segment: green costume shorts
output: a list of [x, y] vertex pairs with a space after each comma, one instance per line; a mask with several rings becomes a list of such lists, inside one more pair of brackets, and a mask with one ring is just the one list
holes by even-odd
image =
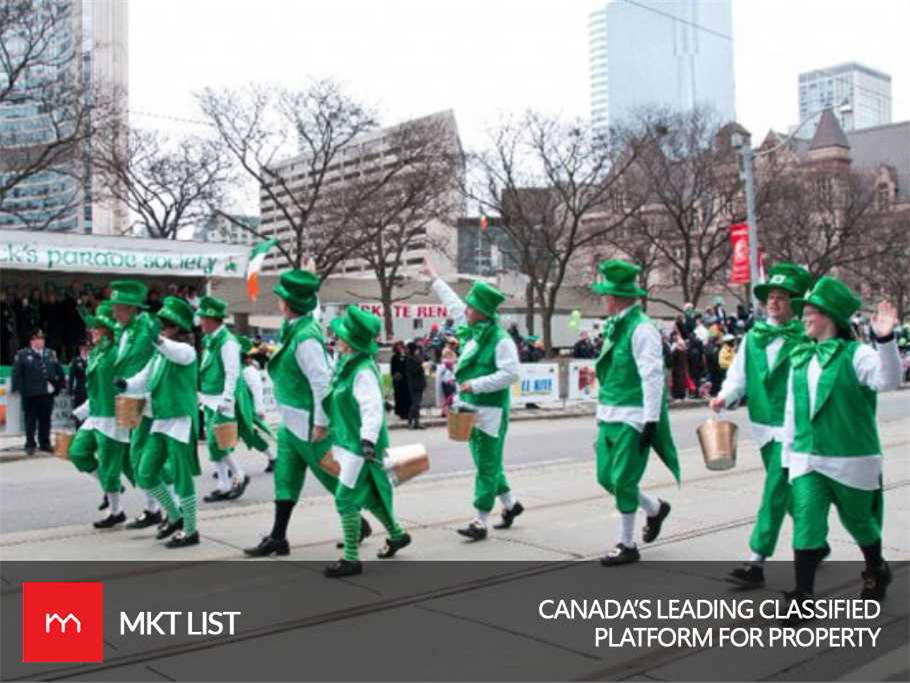
[[883, 498], [881, 489], [873, 491], [858, 489], [840, 483], [814, 471], [796, 478], [791, 482], [794, 525], [794, 537], [793, 546], [795, 550], [823, 549], [827, 542], [829, 509], [832, 503], [837, 510], [843, 526], [861, 547], [880, 541], [883, 516]]
[[641, 452], [639, 445], [640, 433], [632, 426], [619, 422], [606, 422], [598, 421], [598, 436], [595, 444], [597, 475], [598, 482], [615, 497], [618, 510], [623, 513], [635, 513], [639, 507], [639, 485], [648, 463], [648, 454]]
[[749, 544], [752, 551], [767, 558], [773, 555], [782, 525], [787, 513], [792, 511], [791, 492], [787, 469], [781, 467], [782, 443], [774, 440], [761, 447], [761, 455], [766, 473], [761, 503], [756, 522], [753, 528]]
[[504, 410], [498, 436], [494, 438], [476, 427], [472, 430], [469, 440], [469, 447], [476, 470], [474, 496], [473, 504], [476, 510], [483, 512], [490, 512], [494, 506], [496, 497], [510, 491], [510, 486], [506, 478], [503, 467], [503, 456], [505, 439], [508, 427], [508, 414]]
[[[380, 509], [384, 509], [389, 519], [393, 519], [393, 496], [392, 487], [384, 468], [379, 462], [373, 461], [364, 463], [360, 471], [354, 488], [347, 487], [339, 479], [335, 493], [336, 508], [341, 516], [350, 513], [359, 512], [365, 508], [373, 512]], [[384, 519], [381, 515], [377, 514], [377, 518]]]
[[304, 485], [307, 469], [312, 469], [317, 478], [329, 492], [335, 493], [338, 483], [337, 478], [326, 472], [319, 466], [319, 462], [331, 446], [331, 439], [327, 437], [319, 442], [307, 442], [298, 438], [282, 424], [278, 432], [276, 461], [274, 470], [275, 500], [284, 500], [297, 501]]
[[191, 438], [189, 443], [185, 444], [162, 433], [150, 433], [145, 443], [136, 482], [140, 488], [147, 490], [155, 488], [161, 482], [167, 483], [163, 476], [165, 469], [169, 468], [175, 490], [181, 498], [195, 495], [194, 476], [198, 476], [200, 472], [195, 438]]
[[229, 449], [222, 449], [218, 446], [213, 427], [217, 425], [229, 422], [235, 422], [235, 419], [226, 416], [220, 412], [206, 406], [204, 409], [205, 427], [209, 458], [213, 462], [218, 462], [228, 455], [233, 452], [233, 448]]
[[[138, 480], [143, 450], [145, 449], [150, 433], [153, 418], [143, 415], [140, 425], [132, 430], [130, 435], [129, 454], [129, 466], [132, 472], [134, 485], [139, 486]], [[166, 463], [161, 473], [161, 478], [165, 484], [171, 485], [175, 482], [170, 463]]]
[[69, 459], [79, 471], [87, 473], [97, 472], [102, 490], [106, 493], [119, 493], [121, 488], [121, 474], [125, 474], [132, 484], [134, 480], [128, 453], [128, 444], [111, 439], [102, 432], [95, 429], [80, 429], [70, 444]]

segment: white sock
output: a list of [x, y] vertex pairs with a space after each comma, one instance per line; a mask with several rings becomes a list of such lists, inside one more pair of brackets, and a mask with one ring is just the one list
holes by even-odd
[[621, 543], [628, 548], [635, 547], [634, 535], [636, 515], [638, 513], [632, 512], [634, 513], [621, 513]]
[[765, 556], [755, 552], [750, 552], [749, 562], [753, 564], [763, 565], [765, 561]]
[[122, 512], [120, 496], [119, 492], [115, 493], [106, 493], [110, 506], [110, 512], [113, 516], [119, 514]]
[[242, 482], [246, 476], [244, 471], [233, 455], [228, 455], [223, 458], [222, 462], [226, 463], [233, 475], [235, 481]]
[[644, 492], [640, 492], [639, 497], [640, 506], [648, 517], [652, 517], [658, 514], [660, 510], [660, 501], [656, 498]]
[[511, 491], [509, 491], [499, 496], [500, 501], [507, 510], [511, 510], [514, 506], [516, 502], [513, 495]]
[[481, 511], [476, 509], [476, 521], [480, 523], [484, 528], [488, 527], [489, 512]]
[[100, 477], [97, 469], [96, 469], [89, 473], [95, 480], [100, 482]]
[[217, 477], [217, 487], [219, 491], [226, 492], [230, 490], [231, 486], [231, 479], [228, 473], [229, 467], [228, 469], [227, 458], [223, 458], [223, 459], [214, 463], [215, 465]]
[[146, 501], [145, 506], [147, 511], [154, 514], [160, 511], [160, 505], [156, 498], [148, 491], [144, 489], [143, 493], [145, 497]]

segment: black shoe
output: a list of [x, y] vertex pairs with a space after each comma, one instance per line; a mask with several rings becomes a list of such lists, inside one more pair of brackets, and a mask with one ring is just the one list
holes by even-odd
[[630, 564], [640, 560], [640, 554], [636, 546], [627, 547], [620, 542], [616, 547], [605, 555], [600, 561], [603, 567]]
[[357, 575], [361, 574], [363, 570], [361, 561], [351, 561], [340, 559], [335, 563], [324, 568], [324, 576], [331, 578], [340, 578]]
[[277, 556], [285, 556], [290, 554], [290, 547], [287, 539], [275, 539], [270, 536], [265, 536], [257, 546], [244, 549], [244, 553], [249, 557], [267, 557], [273, 554]]
[[39, 446], [40, 451], [52, 454], [54, 453], [54, 449], [49, 445]]
[[234, 485], [225, 498], [228, 500], [235, 500], [242, 496], [251, 480], [249, 475], [245, 474], [242, 481]]
[[127, 529], [142, 529], [156, 525], [161, 525], [163, 518], [161, 511], [151, 512], [145, 509], [141, 515], [125, 525]]
[[182, 517], [175, 522], [166, 521], [159, 525], [159, 530], [156, 535], [156, 539], [161, 540], [168, 538], [177, 531], [183, 529], [183, 519]]
[[269, 461], [264, 471], [266, 473], [270, 473], [274, 472], [275, 466], [275, 461], [274, 459]]
[[191, 534], [184, 534], [181, 530], [165, 543], [165, 547], [172, 549], [198, 545], [200, 541], [198, 531], [194, 532]]
[[657, 539], [660, 533], [663, 522], [670, 513], [672, 507], [666, 501], [660, 500], [660, 505], [658, 513], [652, 517], [646, 517], [646, 525], [643, 530], [643, 534], [642, 538], [644, 543], [650, 543]]
[[210, 503], [217, 502], [225, 501], [230, 499], [231, 490], [223, 491], [216, 489], [207, 495], [203, 498], [204, 502]]
[[502, 513], [502, 521], [494, 525], [494, 529], [510, 529], [516, 517], [523, 513], [524, 509], [521, 503], [516, 501], [511, 509], [504, 509]]
[[416, 425], [412, 428], [415, 430], [425, 430], [426, 428], [425, 426], [418, 424], [414, 424]]
[[26, 447], [25, 450], [27, 456], [33, 456], [37, 448], [33, 447]]
[[400, 550], [410, 545], [412, 539], [408, 533], [404, 533], [397, 540], [387, 539], [384, 547], [377, 554], [378, 559], [385, 559], [392, 558]]
[[822, 550], [822, 554], [819, 562], [823, 561], [829, 557], [832, 551], [830, 546], [827, 542]]
[[111, 528], [126, 521], [126, 517], [125, 513], [121, 511], [119, 514], [111, 514], [104, 518], [93, 523], [94, 528], [99, 529], [106, 529]]
[[730, 582], [745, 588], [760, 588], [766, 583], [762, 566], [751, 562], [747, 562], [729, 573], [726, 580]]
[[475, 542], [486, 539], [489, 531], [477, 521], [472, 521], [467, 527], [457, 530], [459, 534], [468, 538]]
[[860, 597], [864, 600], [874, 600], [879, 602], [883, 601], [886, 595], [888, 585], [892, 582], [892, 573], [887, 562], [882, 560], [877, 569], [862, 572], [863, 586]]
[[[372, 529], [368, 521], [365, 517], [361, 516], [361, 525], [359, 543], [357, 544], [362, 544], [368, 537], [372, 535]], [[343, 541], [336, 543], [336, 549], [343, 549], [344, 545]]]
[[792, 628], [813, 620], [804, 616], [806, 612], [805, 606], [798, 611], [790, 612], [792, 604], [795, 603], [802, 605], [808, 601], [812, 600], [812, 596], [796, 590], [784, 593], [784, 598], [787, 604], [785, 608], [788, 615], [781, 620], [781, 626]]
[[101, 502], [98, 507], [98, 511], [103, 511], [109, 507], [109, 502], [108, 498], [106, 494], [104, 494]]

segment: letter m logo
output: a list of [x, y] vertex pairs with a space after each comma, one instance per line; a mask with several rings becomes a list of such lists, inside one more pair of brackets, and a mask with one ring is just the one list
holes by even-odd
[[74, 624], [76, 632], [81, 633], [81, 622], [73, 613], [69, 613], [65, 618], [56, 613], [52, 614], [45, 614], [45, 633], [50, 633], [52, 625], [55, 621], [59, 624], [59, 628], [62, 633], [66, 633], [68, 623], [72, 622]]

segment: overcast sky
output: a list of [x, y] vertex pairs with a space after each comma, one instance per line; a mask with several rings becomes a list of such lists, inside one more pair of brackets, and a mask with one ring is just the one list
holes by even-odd
[[[589, 115], [587, 22], [590, 11], [605, 4], [588, 0], [130, 0], [130, 106], [133, 124], [186, 130], [189, 126], [139, 113], [198, 119], [191, 93], [205, 86], [238, 86], [255, 79], [292, 85], [311, 75], [336, 77], [346, 83], [353, 94], [380, 106], [383, 122], [391, 123], [449, 108], [453, 109], [466, 146], [483, 144], [485, 128], [502, 113], [531, 107], [581, 116]], [[737, 113], [739, 121], [760, 138], [772, 126], [781, 131], [798, 121], [797, 76], [802, 71], [852, 60], [891, 74], [894, 121], [910, 119], [910, 49], [907, 42], [910, 2], [903, 0], [732, 0]]]

